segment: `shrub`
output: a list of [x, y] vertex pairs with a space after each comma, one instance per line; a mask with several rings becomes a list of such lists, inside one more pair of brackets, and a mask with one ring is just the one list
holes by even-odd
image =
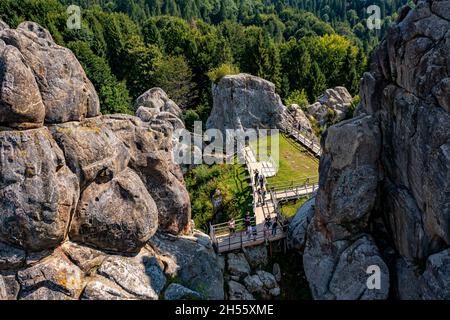
[[285, 104], [288, 106], [294, 104], [295, 104], [299, 105], [302, 109], [306, 108], [309, 104], [308, 98], [306, 93], [304, 89], [300, 90], [296, 90], [291, 93], [285, 100]]
[[231, 64], [223, 64], [222, 65], [209, 71], [207, 74], [210, 80], [216, 83], [218, 83], [224, 76], [231, 75], [239, 74], [240, 73], [239, 68]]

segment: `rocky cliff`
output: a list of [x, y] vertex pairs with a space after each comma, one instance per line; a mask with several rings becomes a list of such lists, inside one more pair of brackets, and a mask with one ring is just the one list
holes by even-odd
[[224, 76], [217, 84], [213, 84], [212, 93], [213, 91], [214, 104], [213, 109], [207, 123], [207, 129], [217, 129], [223, 132], [227, 129], [235, 129], [240, 130], [252, 128], [277, 128], [282, 119], [281, 118], [285, 108], [282, 103], [281, 98], [275, 93], [275, 84], [260, 78], [246, 74]]
[[[385, 299], [389, 297], [404, 299], [450, 299], [450, 63], [450, 6], [448, 1], [429, 0], [416, 2], [416, 9], [405, 7], [401, 10], [397, 24], [392, 27], [374, 55], [371, 72], [365, 74], [361, 86], [362, 101], [355, 118], [331, 127], [322, 139], [323, 155], [320, 161], [320, 188], [315, 202], [312, 220], [308, 228], [303, 259], [305, 270], [314, 299]], [[380, 289], [369, 289], [366, 282], [370, 274], [366, 273], [371, 264], [379, 267], [381, 284]], [[302, 243], [304, 232], [293, 232], [291, 236], [300, 238], [293, 244]], [[295, 224], [300, 225], [308, 220], [298, 217]]]
[[100, 115], [97, 93], [79, 63], [71, 51], [56, 44], [47, 30], [32, 22], [24, 22], [16, 30], [0, 23], [0, 175], [0, 299], [158, 299], [161, 295], [168, 299], [178, 299], [188, 297], [223, 298], [223, 279], [222, 270], [207, 236], [193, 229], [190, 218], [190, 202], [180, 168], [172, 162], [172, 138], [169, 130], [179, 121], [168, 113], [178, 114], [179, 109], [176, 105], [166, 106], [168, 99], [160, 90], [154, 90], [137, 101], [136, 105], [154, 105], [153, 115], [148, 118], [143, 117], [141, 108], [138, 113], [142, 118], [126, 115]]

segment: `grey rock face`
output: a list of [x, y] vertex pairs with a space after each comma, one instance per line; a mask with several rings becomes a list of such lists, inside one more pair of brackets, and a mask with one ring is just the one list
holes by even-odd
[[9, 29], [8, 23], [7, 25], [4, 21], [0, 20], [0, 31], [2, 31], [8, 29]]
[[2, 242], [0, 242], [0, 270], [14, 269], [21, 266], [25, 261], [26, 256], [24, 250], [17, 248], [14, 247]]
[[45, 109], [38, 86], [35, 79], [32, 71], [25, 62], [23, 57], [17, 48], [7, 45], [0, 38], [0, 123], [7, 126], [20, 129], [24, 129], [37, 128], [43, 125], [45, 113]]
[[129, 258], [118, 256], [111, 256], [104, 261], [98, 271], [99, 274], [113, 281], [123, 289], [132, 295], [141, 299], [156, 300], [158, 299], [158, 291], [153, 286], [153, 278], [148, 274], [144, 265]]
[[82, 271], [72, 263], [63, 253], [58, 250], [51, 256], [43, 260], [34, 266], [18, 272], [17, 276], [22, 289], [20, 295], [20, 299], [31, 300], [64, 300], [77, 299], [80, 295], [83, 288], [85, 279]]
[[269, 260], [268, 254], [266, 246], [262, 245], [258, 246], [250, 247], [243, 249], [243, 251], [246, 259], [251, 268], [255, 269], [257, 268], [261, 268], [267, 265]]
[[[350, 299], [365, 298], [364, 288], [367, 288], [366, 281], [368, 277], [365, 270], [375, 261], [383, 272], [382, 287], [386, 289], [368, 297], [376, 299], [387, 298], [389, 285], [389, 272], [379, 253], [378, 249], [369, 238], [365, 237], [363, 230], [367, 227], [369, 217], [375, 205], [378, 182], [378, 165], [381, 142], [378, 123], [373, 116], [363, 116], [339, 124], [330, 128], [323, 144], [324, 153], [320, 163], [320, 188], [316, 197], [315, 214], [308, 228], [307, 239], [303, 260], [306, 275], [310, 284], [312, 294], [315, 299]], [[352, 254], [357, 247], [361, 251], [355, 259], [355, 263], [351, 267], [346, 261], [345, 257]], [[353, 245], [352, 237], [364, 236], [361, 245], [357, 242]]]
[[309, 133], [310, 134], [314, 134], [311, 124], [310, 120], [303, 110], [298, 105], [294, 104], [287, 107], [287, 111], [292, 115], [297, 123], [301, 126], [300, 129]]
[[176, 283], [173, 283], [169, 285], [165, 291], [164, 296], [165, 300], [195, 300], [202, 299], [202, 297], [199, 293], [189, 289], [181, 285]]
[[37, 251], [57, 246], [65, 238], [70, 218], [75, 210], [79, 195], [78, 179], [66, 166], [63, 154], [46, 128], [23, 131], [0, 131], [0, 151], [2, 155], [0, 170], [0, 212], [0, 239], [31, 251]]
[[225, 132], [225, 129], [271, 128], [276, 128], [281, 120], [281, 116], [284, 111], [284, 107], [279, 96], [275, 92], [275, 85], [263, 79], [246, 74], [240, 74], [232, 76], [226, 76], [221, 79], [218, 84], [214, 84], [212, 89], [213, 93], [214, 103], [213, 109], [207, 123], [207, 129], [213, 128]]
[[315, 209], [315, 205], [316, 197], [312, 197], [301, 207], [299, 209], [294, 217], [290, 223], [287, 236], [288, 246], [293, 249], [300, 251], [303, 251], [305, 245], [306, 239], [307, 230], [310, 223], [314, 215]]
[[112, 281], [102, 277], [97, 277], [94, 279], [89, 281], [86, 286], [81, 297], [82, 300], [135, 300], [136, 298]]
[[422, 276], [422, 290], [424, 299], [435, 299], [450, 300], [450, 280], [449, 276], [450, 272], [450, 249], [448, 249], [443, 251], [436, 254], [430, 256], [427, 261], [426, 269]]
[[229, 294], [229, 300], [255, 300], [255, 299], [252, 294], [248, 292], [246, 288], [243, 285], [238, 282], [232, 280], [228, 282]]
[[81, 188], [84, 188], [97, 179], [110, 179], [118, 174], [126, 168], [129, 162], [130, 158], [128, 150], [122, 141], [114, 134], [112, 130], [105, 125], [101, 123], [101, 119], [94, 119], [93, 121], [73, 122], [51, 126], [50, 129], [56, 141], [63, 151], [67, 162], [72, 171], [76, 173], [80, 181]]
[[24, 22], [16, 29], [5, 29], [0, 32], [0, 38], [8, 45], [16, 47], [22, 55], [24, 63], [31, 69], [38, 85], [46, 112], [44, 120], [48, 123], [60, 123], [70, 121], [78, 121], [86, 117], [91, 117], [99, 115], [99, 100], [96, 92], [80, 64], [71, 51], [56, 44], [47, 30], [33, 22]]
[[156, 231], [158, 226], [157, 207], [139, 177], [130, 169], [126, 169], [110, 181], [105, 183], [95, 182], [88, 186], [82, 193], [78, 207], [72, 222], [70, 234], [71, 239], [102, 249], [120, 252], [134, 252], [139, 250], [150, 238]]
[[349, 108], [352, 102], [352, 97], [348, 91], [345, 87], [338, 87], [331, 89], [327, 89], [324, 94], [320, 97], [317, 102], [311, 105], [306, 108], [306, 114], [314, 118], [322, 125], [328, 124], [334, 121], [338, 121], [343, 120], [346, 116]]
[[127, 147], [131, 158], [129, 165], [140, 177], [158, 207], [160, 229], [177, 235], [185, 231], [191, 218], [191, 208], [189, 195], [185, 186], [183, 176], [179, 167], [172, 162], [172, 145], [170, 136], [166, 136], [163, 134], [150, 128], [148, 124], [143, 123], [139, 118], [130, 116], [116, 115], [102, 117], [101, 122], [106, 124]]
[[[365, 74], [361, 86], [361, 104], [357, 110], [358, 117], [348, 122], [330, 128], [325, 139], [324, 153], [320, 166], [320, 188], [316, 202], [316, 211], [308, 232], [308, 237], [304, 258], [305, 269], [314, 297], [327, 299], [386, 298], [385, 288], [391, 285], [399, 299], [448, 299], [449, 291], [446, 279], [450, 278], [448, 258], [450, 215], [449, 155], [450, 121], [448, 102], [450, 26], [445, 1], [428, 0], [417, 2], [416, 9], [403, 9], [397, 24], [391, 27], [385, 40], [374, 54], [371, 72]], [[381, 258], [390, 250], [386, 241], [393, 243], [396, 259], [391, 271], [396, 281], [390, 284], [382, 280], [381, 292], [364, 291], [360, 283], [363, 279], [362, 272], [366, 264], [376, 262], [382, 271], [382, 279], [389, 277]], [[370, 221], [380, 219], [387, 233], [380, 238], [376, 225]], [[373, 124], [362, 130], [352, 126], [361, 121]], [[352, 267], [345, 261], [345, 257], [351, 257]], [[315, 274], [318, 270], [324, 271], [321, 278]], [[339, 269], [342, 262], [348, 271]], [[366, 236], [367, 231], [372, 233], [372, 237]], [[377, 238], [378, 250], [373, 239]]]
[[250, 274], [251, 270], [251, 268], [244, 254], [242, 253], [229, 253], [227, 256], [227, 268], [229, 273], [234, 276], [241, 278], [243, 278]]
[[218, 257], [212, 249], [204, 246], [196, 241], [182, 236], [174, 236], [157, 233], [149, 242], [157, 253], [158, 258], [164, 262], [165, 266], [165, 273], [180, 280], [180, 283], [190, 289], [199, 293], [206, 299], [219, 300], [224, 299], [224, 286], [223, 271]]
[[68, 241], [67, 241], [60, 246], [60, 247], [66, 256], [85, 273], [88, 274], [100, 266], [107, 256], [104, 252], [100, 251]]
[[0, 300], [17, 300], [20, 289], [20, 286], [16, 279], [16, 275], [13, 273], [7, 273], [5, 274], [0, 274]]

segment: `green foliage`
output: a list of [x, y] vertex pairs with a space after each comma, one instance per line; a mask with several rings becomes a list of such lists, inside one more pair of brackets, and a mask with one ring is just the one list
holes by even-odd
[[[251, 189], [246, 178], [245, 166], [236, 164], [234, 165], [215, 165], [211, 166], [201, 165], [190, 170], [185, 177], [186, 185], [190, 193], [192, 208], [192, 213], [196, 226], [206, 231], [209, 227], [209, 223], [213, 221], [216, 223], [224, 222], [233, 217], [237, 219], [244, 217], [246, 212], [251, 208], [252, 200]], [[223, 200], [218, 212], [214, 212], [212, 198], [217, 189], [220, 190]]]
[[353, 118], [354, 114], [354, 113], [360, 102], [360, 100], [361, 100], [359, 95], [356, 95], [353, 99], [351, 104], [348, 110], [346, 115], [346, 119], [350, 119]]
[[216, 68], [213, 69], [207, 73], [208, 76], [210, 80], [216, 83], [218, 83], [224, 76], [231, 75], [235, 75], [240, 73], [239, 68], [231, 64], [225, 63]]
[[75, 53], [86, 72], [88, 77], [92, 82], [99, 96], [102, 113], [133, 113], [131, 106], [131, 99], [128, 90], [123, 82], [118, 82], [115, 76], [111, 73], [111, 69], [105, 59], [95, 55], [89, 47], [87, 43], [79, 41], [68, 43], [68, 47]]
[[[132, 0], [1, 0], [0, 5], [0, 18], [14, 27], [24, 20], [36, 21], [49, 30], [58, 44], [71, 47], [83, 65], [98, 91], [104, 112], [129, 112], [129, 99], [134, 99], [152, 87], [163, 87], [175, 101], [188, 110], [194, 110], [203, 122], [207, 119], [212, 107], [211, 78], [216, 81], [222, 74], [237, 70], [259, 76], [273, 82], [283, 99], [287, 99], [297, 91], [305, 90], [309, 101], [314, 101], [326, 88], [341, 85], [346, 86], [353, 95], [357, 93], [359, 80], [367, 65], [367, 54], [372, 50], [395, 17], [395, 11], [408, 0], [374, 0], [371, 4], [381, 5], [384, 22], [382, 31], [368, 31], [365, 24], [367, 2], [363, 1], [346, 2], [342, 0]], [[69, 31], [66, 26], [66, 5], [78, 4], [82, 6], [82, 29]], [[225, 70], [224, 66], [234, 66], [231, 71]]]
[[302, 90], [298, 90], [294, 91], [286, 98], [285, 103], [288, 106], [294, 104], [296, 104], [303, 108], [307, 107], [309, 104], [308, 97], [305, 90], [304, 89]]
[[189, 130], [193, 130], [194, 122], [199, 121], [200, 121], [200, 117], [196, 111], [192, 110], [187, 110], [185, 114], [184, 115], [184, 121], [186, 126]]

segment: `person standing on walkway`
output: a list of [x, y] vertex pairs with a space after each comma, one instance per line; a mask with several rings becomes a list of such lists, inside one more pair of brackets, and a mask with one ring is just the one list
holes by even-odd
[[262, 193], [261, 188], [258, 187], [257, 192], [257, 206], [259, 206], [261, 204], [262, 200]]
[[266, 239], [271, 226], [271, 221], [270, 217], [266, 217], [265, 220], [264, 229], [264, 233]]
[[276, 217], [273, 219], [272, 228], [272, 236], [276, 236], [277, 232], [278, 224], [278, 217]]
[[258, 185], [259, 177], [259, 173], [258, 169], [255, 169], [254, 172], [254, 185], [256, 186]]
[[248, 225], [246, 231], [249, 242], [251, 239], [252, 233], [252, 229], [251, 225]]
[[256, 241], [257, 237], [257, 229], [256, 225], [253, 225], [252, 228], [253, 240]]
[[265, 200], [267, 192], [265, 188], [266, 187], [262, 187], [261, 193], [262, 203], [263, 207], [265, 204]]
[[232, 217], [231, 221], [230, 219], [228, 223], [230, 234], [233, 235], [234, 235], [236, 230], [235, 225], [235, 221]]
[[259, 174], [259, 178], [258, 178], [259, 180], [259, 184], [260, 188], [263, 188], [265, 184], [265, 176], [263, 174]]
[[246, 228], [248, 228], [251, 224], [251, 219], [250, 214], [251, 213], [247, 212], [245, 218], [245, 220], [244, 220]]

